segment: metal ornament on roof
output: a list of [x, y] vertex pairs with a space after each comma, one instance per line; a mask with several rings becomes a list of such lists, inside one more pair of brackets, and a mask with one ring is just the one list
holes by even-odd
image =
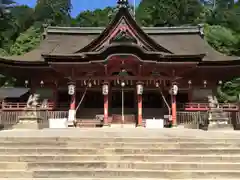
[[124, 8], [128, 9], [128, 10], [132, 17], [136, 16], [135, 15], [134, 11], [133, 10], [129, 5], [129, 1], [127, 0], [118, 0], [117, 5], [118, 3], [117, 8], [115, 12], [122, 8]]
[[128, 8], [129, 4], [128, 0], [118, 0], [117, 3], [118, 4], [118, 8]]

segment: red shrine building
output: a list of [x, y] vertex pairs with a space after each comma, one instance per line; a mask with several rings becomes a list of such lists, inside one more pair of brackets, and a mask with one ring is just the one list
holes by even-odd
[[[171, 115], [173, 124], [177, 124], [177, 110], [184, 110], [195, 111], [208, 110], [206, 105], [208, 96], [215, 96], [217, 84], [231, 79], [240, 75], [240, 58], [224, 55], [214, 50], [204, 39], [204, 35], [202, 26], [174, 27], [141, 27], [137, 24], [128, 8], [127, 1], [119, 1], [115, 17], [106, 28], [98, 27], [47, 27], [42, 41], [37, 48], [22, 56], [0, 57], [0, 68], [3, 75], [15, 77], [21, 86], [26, 85], [32, 92], [39, 93], [41, 100], [47, 99], [47, 110], [69, 110], [69, 120], [92, 120], [98, 115], [103, 115], [103, 124], [119, 123], [134, 124], [141, 127], [145, 118], [161, 118], [165, 115]], [[13, 102], [10, 97], [2, 105], [2, 110], [19, 110], [24, 109], [27, 99], [23, 97]]]

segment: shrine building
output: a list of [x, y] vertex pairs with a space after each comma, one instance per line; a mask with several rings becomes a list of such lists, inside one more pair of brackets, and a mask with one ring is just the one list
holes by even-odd
[[[117, 123], [130, 124], [143, 125], [144, 119], [151, 118], [161, 118], [165, 115], [171, 115], [173, 124], [177, 124], [177, 111], [182, 109], [192, 111], [208, 110], [206, 106], [201, 106], [201, 103], [208, 103], [207, 96], [215, 96], [217, 85], [240, 75], [240, 58], [221, 54], [212, 48], [205, 40], [202, 26], [160, 27], [140, 27], [136, 22], [131, 12], [127, 1], [118, 1], [118, 10], [114, 18], [107, 27], [47, 27], [41, 43], [37, 48], [21, 56], [0, 57], [0, 69], [2, 74], [16, 78], [19, 86], [29, 88], [30, 92], [39, 93], [41, 100], [47, 100], [47, 110], [68, 110], [70, 120], [92, 120], [98, 115], [104, 115], [103, 125], [107, 125]], [[25, 107], [27, 99], [22, 90], [18, 98], [6, 97], [2, 104], [2, 110], [20, 110]]]

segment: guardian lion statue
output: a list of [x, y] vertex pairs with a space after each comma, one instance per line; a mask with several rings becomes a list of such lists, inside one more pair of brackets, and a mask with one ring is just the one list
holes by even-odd
[[31, 94], [28, 99], [27, 104], [27, 108], [37, 108], [37, 107], [39, 104], [39, 96], [41, 95], [37, 94]]

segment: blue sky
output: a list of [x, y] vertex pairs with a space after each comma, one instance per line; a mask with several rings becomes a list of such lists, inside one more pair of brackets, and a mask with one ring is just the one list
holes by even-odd
[[[115, 6], [117, 1], [118, 0], [72, 0], [73, 9], [72, 12], [72, 16], [74, 17], [82, 11], [87, 10], [93, 10], [99, 8], [103, 8], [107, 6]], [[34, 7], [37, 0], [14, 0], [19, 4], [23, 4], [27, 5], [31, 7]], [[137, 4], [141, 1], [139, 0], [135, 0], [136, 4]], [[135, 1], [133, 0], [129, 0], [130, 3], [132, 3]]]

